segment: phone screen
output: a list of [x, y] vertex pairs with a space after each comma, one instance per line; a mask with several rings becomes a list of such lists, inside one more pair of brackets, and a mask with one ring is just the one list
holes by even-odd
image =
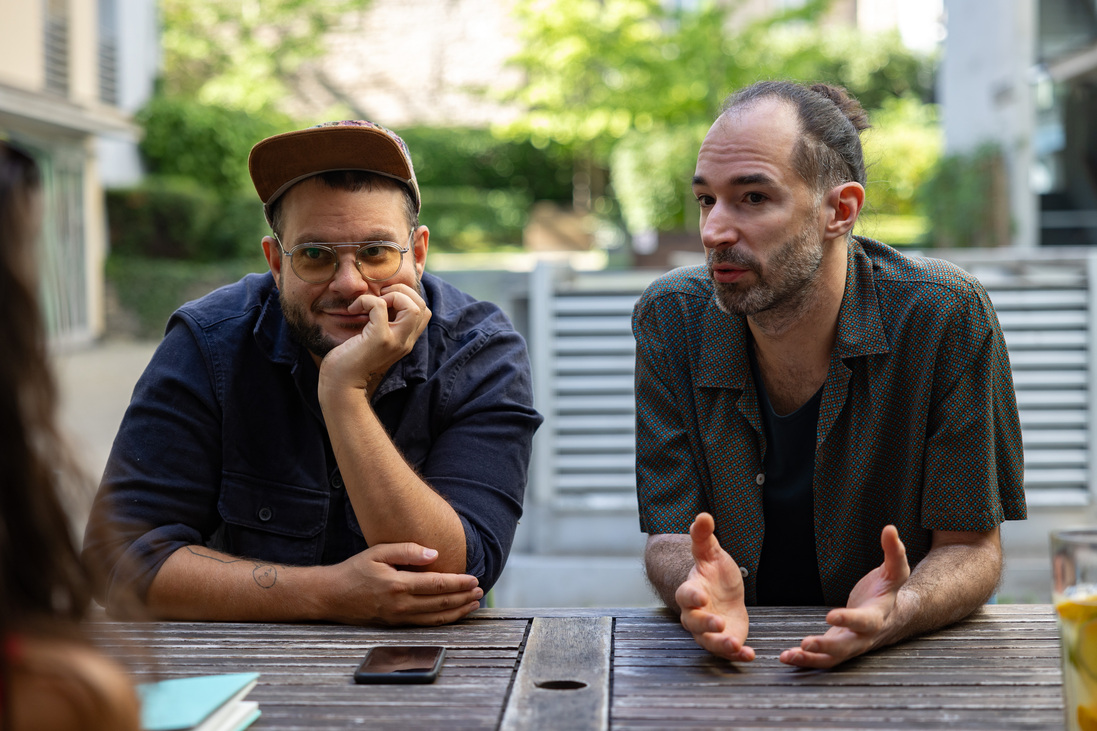
[[354, 678], [357, 683], [426, 683], [433, 682], [440, 670], [445, 654], [445, 648], [441, 646], [378, 646], [370, 649], [354, 674]]

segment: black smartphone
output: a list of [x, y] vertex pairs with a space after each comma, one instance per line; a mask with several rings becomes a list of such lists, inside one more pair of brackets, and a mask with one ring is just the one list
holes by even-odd
[[445, 657], [445, 646], [377, 646], [370, 649], [354, 673], [355, 683], [431, 683], [437, 678]]

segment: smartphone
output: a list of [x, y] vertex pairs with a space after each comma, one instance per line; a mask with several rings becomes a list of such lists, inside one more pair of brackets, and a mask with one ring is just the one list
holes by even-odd
[[370, 649], [354, 673], [354, 681], [359, 684], [372, 683], [431, 683], [437, 678], [445, 657], [445, 646], [377, 646]]

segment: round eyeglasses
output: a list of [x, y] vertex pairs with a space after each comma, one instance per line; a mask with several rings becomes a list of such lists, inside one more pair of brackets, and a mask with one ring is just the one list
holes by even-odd
[[274, 237], [283, 254], [289, 257], [291, 266], [296, 275], [305, 282], [315, 284], [325, 283], [333, 279], [338, 269], [339, 261], [337, 249], [351, 247], [355, 249], [355, 265], [362, 277], [368, 280], [378, 282], [388, 280], [400, 270], [403, 254], [410, 251], [414, 230], [409, 234], [408, 245], [402, 248], [396, 243], [388, 241], [370, 241], [335, 243], [301, 243], [286, 251], [276, 233]]

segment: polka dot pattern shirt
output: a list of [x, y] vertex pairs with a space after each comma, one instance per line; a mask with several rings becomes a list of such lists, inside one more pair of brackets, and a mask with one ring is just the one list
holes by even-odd
[[[1021, 435], [1009, 361], [998, 321], [986, 293], [975, 278], [948, 262], [908, 257], [879, 242], [857, 237], [849, 245], [846, 286], [816, 429], [816, 457], [813, 477], [815, 542], [824, 595], [829, 605], [844, 605], [855, 582], [881, 563], [880, 530], [889, 523], [897, 525], [912, 567], [928, 553], [933, 530], [978, 531], [1026, 517]], [[686, 533], [697, 512], [713, 513], [718, 539], [745, 572], [747, 604], [756, 604], [756, 575], [765, 529], [762, 506], [764, 439], [755, 387], [747, 357], [748, 337], [745, 317], [726, 314], [716, 306], [706, 266], [677, 269], [652, 283], [633, 309], [633, 329], [636, 340], [637, 484], [641, 529], [648, 534]]]

